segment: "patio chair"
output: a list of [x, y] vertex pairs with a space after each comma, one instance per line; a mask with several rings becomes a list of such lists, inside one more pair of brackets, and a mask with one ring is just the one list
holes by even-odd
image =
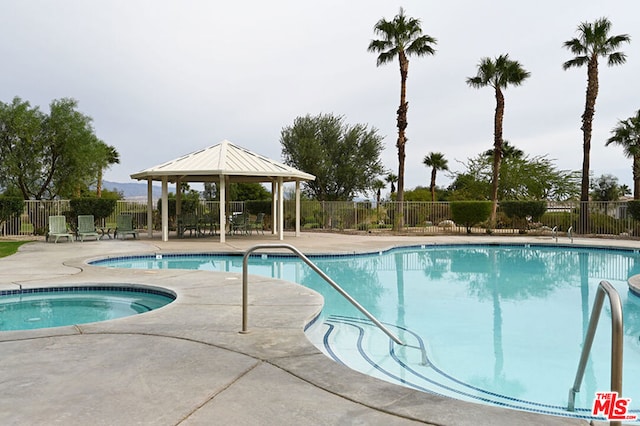
[[264, 236], [264, 223], [265, 213], [259, 213], [256, 218], [256, 219], [251, 225], [251, 230], [256, 230], [256, 234], [257, 233], [259, 229]]
[[231, 224], [231, 230], [233, 234], [239, 233], [247, 235], [250, 231], [249, 217], [248, 213], [241, 213], [243, 214], [238, 214], [231, 217], [230, 226]]
[[185, 232], [189, 230], [189, 236], [192, 236], [194, 231], [195, 231], [197, 238], [201, 234], [201, 230], [200, 230], [198, 218], [195, 214], [186, 214], [178, 220], [178, 236], [183, 237], [185, 236]]
[[119, 214], [116, 218], [116, 228], [114, 232], [114, 238], [117, 238], [118, 235], [122, 235], [122, 239], [126, 239], [126, 235], [132, 235], [135, 240], [138, 236], [138, 232], [133, 226], [133, 219], [132, 215], [128, 214]]
[[93, 237], [97, 240], [101, 237], [97, 230], [95, 225], [94, 216], [92, 215], [79, 215], [78, 220], [77, 237], [83, 242], [85, 237]]
[[62, 215], [56, 215], [54, 216], [49, 216], [48, 227], [48, 231], [46, 237], [46, 241], [49, 241], [49, 238], [55, 237], [54, 243], [57, 243], [59, 238], [66, 237], [68, 241], [73, 242], [73, 234], [69, 232], [68, 226], [66, 222], [66, 217]]

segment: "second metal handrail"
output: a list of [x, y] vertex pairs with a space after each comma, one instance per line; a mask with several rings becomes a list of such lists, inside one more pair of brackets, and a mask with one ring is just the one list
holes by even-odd
[[573, 387], [569, 391], [568, 411], [575, 411], [575, 398], [580, 389], [586, 366], [591, 349], [603, 304], [605, 295], [608, 296], [610, 302], [612, 326], [611, 337], [611, 391], [615, 391], [622, 396], [623, 347], [623, 321], [622, 306], [619, 294], [609, 282], [603, 280], [599, 284], [594, 303], [586, 336]]
[[258, 244], [248, 249], [243, 258], [243, 292], [242, 296], [243, 300], [242, 305], [242, 333], [248, 333], [248, 259], [250, 254], [258, 249], [279, 248], [288, 249], [294, 253], [346, 299], [377, 326], [382, 331], [397, 344], [405, 346], [404, 342], [397, 337], [343, 289], [322, 271], [301, 252], [293, 246], [288, 244]]

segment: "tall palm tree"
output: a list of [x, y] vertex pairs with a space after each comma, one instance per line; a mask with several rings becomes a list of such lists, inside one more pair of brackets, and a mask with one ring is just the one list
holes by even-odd
[[[576, 56], [563, 64], [563, 70], [575, 67], [587, 66], [587, 87], [584, 113], [582, 114], [583, 150], [583, 156], [581, 190], [581, 202], [589, 202], [589, 185], [590, 151], [593, 119], [595, 111], [595, 105], [599, 87], [598, 78], [598, 57], [606, 57], [609, 66], [620, 65], [626, 63], [626, 55], [622, 52], [616, 51], [622, 44], [630, 42], [630, 35], [624, 34], [609, 37], [611, 22], [606, 18], [601, 18], [592, 23], [584, 22], [577, 27], [578, 37], [564, 42], [563, 46]], [[580, 208], [579, 232], [584, 233], [589, 232], [589, 217], [587, 208]]]
[[436, 175], [438, 170], [449, 170], [448, 165], [448, 160], [444, 159], [444, 154], [439, 152], [430, 152], [423, 160], [423, 164], [428, 167], [431, 167], [431, 176], [430, 187], [432, 198], [432, 202], [436, 201], [435, 191], [436, 187]]
[[112, 146], [104, 144], [105, 154], [98, 168], [98, 172], [96, 188], [96, 194], [98, 198], [101, 198], [102, 193], [102, 189], [103, 171], [109, 167], [114, 164], [119, 164], [120, 162], [119, 154], [116, 149]]
[[640, 200], [640, 109], [635, 115], [625, 120], [620, 120], [617, 125], [611, 132], [612, 136], [608, 139], [605, 145], [616, 144], [622, 146], [626, 157], [633, 159], [632, 168], [634, 186], [633, 193], [634, 200]]
[[398, 178], [394, 173], [390, 172], [386, 175], [385, 180], [385, 182], [390, 184], [390, 190], [391, 194], [395, 193], [396, 191], [395, 183], [397, 182]]
[[497, 208], [497, 202], [500, 165], [503, 157], [503, 139], [502, 134], [505, 102], [503, 91], [510, 85], [518, 86], [531, 75], [523, 68], [519, 62], [510, 59], [507, 53], [499, 56], [493, 60], [490, 58], [483, 58], [478, 65], [477, 76], [467, 78], [467, 84], [475, 88], [492, 87], [495, 93], [496, 105], [494, 117], [494, 144], [492, 188], [492, 210], [490, 218], [490, 224], [495, 224]]
[[406, 16], [402, 7], [399, 12], [390, 22], [383, 18], [374, 25], [374, 33], [382, 38], [371, 41], [368, 47], [368, 51], [378, 53], [377, 66], [391, 62], [397, 57], [399, 62], [401, 79], [400, 104], [397, 113], [398, 138], [396, 144], [398, 151], [398, 158], [399, 162], [397, 199], [398, 203], [397, 215], [398, 219], [394, 225], [395, 230], [402, 229], [404, 222], [402, 214], [402, 205], [404, 198], [404, 176], [406, 135], [408, 103], [406, 99], [406, 86], [409, 64], [409, 56], [423, 56], [436, 54], [433, 46], [437, 44], [437, 40], [429, 35], [423, 34], [420, 20]]

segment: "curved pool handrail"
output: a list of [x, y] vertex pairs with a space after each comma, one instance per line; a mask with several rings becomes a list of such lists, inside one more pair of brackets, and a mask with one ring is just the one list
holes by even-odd
[[397, 337], [352, 297], [334, 281], [328, 276], [300, 251], [292, 245], [286, 244], [258, 244], [248, 249], [245, 253], [243, 259], [242, 284], [242, 329], [241, 333], [248, 333], [248, 259], [250, 254], [256, 250], [261, 249], [273, 249], [282, 248], [290, 250], [295, 254], [354, 306], [377, 326], [382, 331], [397, 344], [405, 346], [404, 342]]
[[[622, 396], [623, 340], [623, 321], [622, 306], [619, 294], [613, 286], [607, 281], [604, 280], [600, 282], [595, 298], [587, 333], [585, 339], [573, 387], [569, 391], [568, 411], [575, 411], [575, 396], [579, 392], [594, 338], [605, 295], [609, 297], [611, 316], [611, 381], [610, 383], [611, 391], [617, 392], [619, 396]], [[610, 422], [611, 425], [620, 424], [620, 422]]]

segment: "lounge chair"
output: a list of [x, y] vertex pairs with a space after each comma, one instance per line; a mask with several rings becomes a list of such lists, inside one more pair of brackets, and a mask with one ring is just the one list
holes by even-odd
[[95, 226], [94, 215], [79, 215], [78, 220], [77, 237], [83, 242], [85, 237], [93, 237], [97, 240], [101, 237], [97, 230]]
[[122, 235], [122, 239], [126, 239], [126, 235], [133, 235], [134, 240], [138, 235], [138, 231], [133, 228], [133, 219], [132, 215], [128, 214], [121, 214], [116, 216], [116, 228], [114, 234], [114, 238], [117, 238], [117, 236]]
[[49, 216], [48, 227], [48, 231], [46, 237], [46, 241], [49, 241], [49, 238], [55, 237], [54, 243], [57, 243], [59, 238], [66, 237], [68, 241], [73, 242], [73, 234], [69, 232], [68, 227], [66, 221], [66, 217], [62, 215], [56, 215], [54, 216]]

